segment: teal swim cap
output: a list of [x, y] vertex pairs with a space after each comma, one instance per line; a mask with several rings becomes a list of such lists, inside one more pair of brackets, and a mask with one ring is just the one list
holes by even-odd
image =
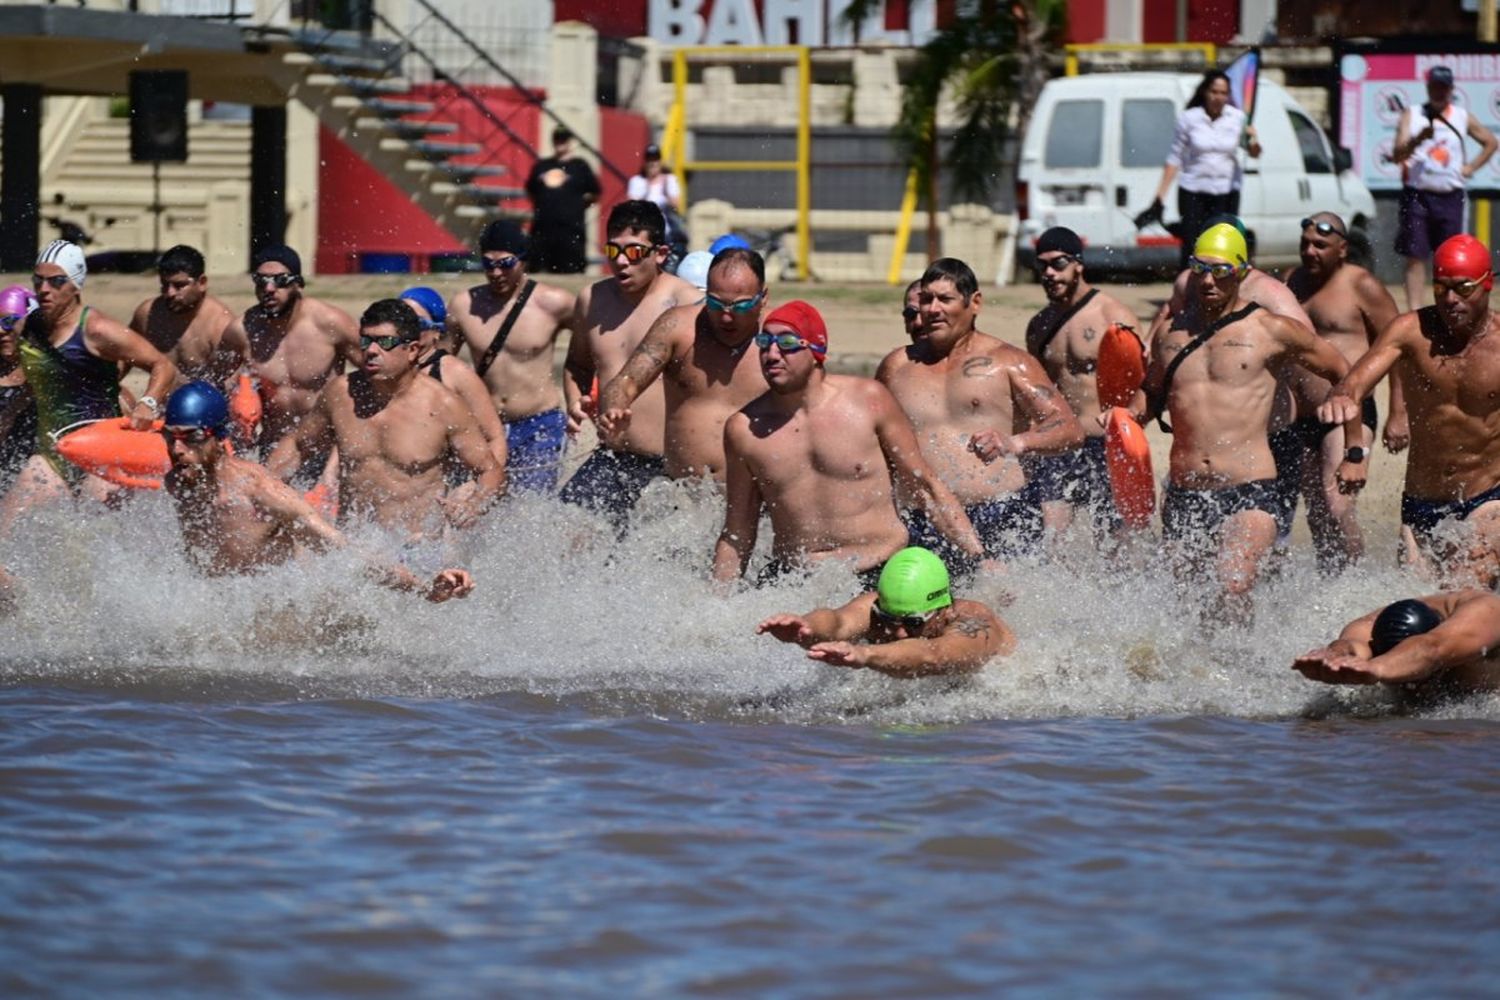
[[889, 559], [881, 570], [877, 585], [877, 603], [882, 611], [891, 616], [910, 616], [926, 614], [951, 605], [950, 583], [948, 571], [940, 558], [928, 549], [912, 546], [900, 550]]

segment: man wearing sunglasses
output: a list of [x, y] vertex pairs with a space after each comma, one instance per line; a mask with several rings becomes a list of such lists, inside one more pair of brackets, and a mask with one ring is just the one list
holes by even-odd
[[1053, 455], [1029, 455], [1022, 458], [1030, 490], [1042, 508], [1044, 527], [1053, 534], [1066, 530], [1078, 508], [1101, 519], [1101, 523], [1114, 531], [1122, 523], [1114, 505], [1105, 458], [1096, 375], [1100, 342], [1105, 331], [1116, 324], [1135, 329], [1138, 321], [1132, 312], [1112, 296], [1090, 286], [1085, 279], [1082, 240], [1073, 230], [1056, 226], [1040, 235], [1035, 246], [1036, 273], [1049, 302], [1029, 323], [1026, 332], [1027, 350], [1040, 362], [1078, 420], [1084, 434], [1083, 447]]
[[914, 346], [925, 334], [925, 327], [920, 306], [920, 295], [921, 283], [919, 279], [909, 284], [903, 296], [902, 318], [905, 333]]
[[248, 346], [230, 308], [208, 292], [205, 260], [201, 252], [191, 246], [177, 245], [162, 254], [156, 266], [161, 294], [139, 303], [130, 322], [130, 328], [139, 333], [174, 362], [183, 381], [202, 378], [225, 387], [249, 359]]
[[82, 303], [82, 288], [88, 274], [83, 251], [77, 245], [59, 240], [47, 245], [39, 255], [30, 281], [38, 306], [26, 317], [18, 344], [21, 365], [37, 404], [37, 453], [27, 460], [6, 498], [0, 521], [0, 537], [8, 536], [15, 519], [25, 510], [75, 493], [102, 501], [117, 488], [67, 462], [56, 451], [54, 434], [83, 422], [120, 416], [120, 372], [135, 366], [149, 373], [147, 388], [128, 415], [133, 429], [146, 430], [159, 414], [159, 404], [178, 377], [172, 361], [128, 327]]
[[[258, 250], [253, 259], [250, 279], [257, 300], [224, 335], [232, 342], [243, 339], [250, 345], [251, 366], [261, 397], [262, 413], [258, 447], [263, 459], [293, 433], [300, 419], [313, 409], [323, 388], [348, 363], [357, 366], [363, 363], [356, 322], [347, 312], [305, 294], [300, 254], [286, 245], [271, 245]], [[309, 486], [324, 470], [326, 455], [306, 455], [304, 466], [297, 471], [298, 485]]]
[[[687, 282], [662, 270], [667, 256], [664, 217], [659, 207], [647, 200], [631, 200], [614, 206], [606, 223], [609, 276], [580, 292], [566, 362], [564, 387], [571, 433], [575, 433], [599, 410], [590, 399], [592, 387], [608, 385], [620, 373], [657, 319], [673, 308], [700, 299], [700, 293]], [[608, 436], [600, 426], [600, 443], [561, 490], [560, 499], [607, 515], [619, 529], [649, 483], [662, 476], [666, 396], [661, 385], [646, 386], [632, 403], [632, 417], [624, 429]]]
[[[1067, 403], [1035, 357], [977, 329], [983, 297], [972, 269], [956, 258], [939, 258], [921, 278], [922, 333], [911, 346], [892, 351], [882, 362], [875, 377], [889, 388], [915, 429], [924, 460], [962, 504], [989, 557], [1004, 559], [1032, 550], [1042, 534], [1040, 507], [1029, 491], [1019, 457], [1030, 453], [1057, 454], [1079, 447], [1084, 435]], [[934, 548], [951, 564], [962, 555], [948, 548], [925, 515], [914, 511], [909, 520], [914, 543]]]
[[727, 464], [724, 526], [714, 549], [713, 576], [720, 581], [732, 581], [741, 576], [755, 547], [762, 509], [768, 511], [773, 532], [772, 561], [758, 576], [761, 583], [807, 565], [832, 560], [848, 563], [868, 586], [881, 565], [908, 542], [908, 531], [897, 512], [892, 487], [896, 486], [930, 517], [944, 538], [973, 564], [984, 558], [984, 548], [956, 499], [924, 460], [909, 421], [887, 389], [872, 379], [827, 374], [824, 368], [828, 340], [823, 318], [808, 303], [793, 301], [770, 313], [755, 340], [759, 366], [770, 389], [730, 417], [722, 432]]
[[[1165, 412], [1171, 416], [1173, 434], [1168, 481], [1162, 508], [1163, 533], [1179, 578], [1196, 581], [1213, 571], [1219, 596], [1204, 611], [1206, 627], [1223, 622], [1248, 623], [1252, 610], [1251, 595], [1262, 561], [1276, 542], [1281, 504], [1267, 426], [1278, 388], [1277, 369], [1296, 363], [1329, 380], [1341, 379], [1349, 366], [1337, 348], [1302, 325], [1269, 312], [1238, 294], [1249, 264], [1244, 237], [1232, 226], [1220, 223], [1205, 231], [1192, 248], [1188, 305], [1154, 343], [1144, 390], [1137, 394], [1135, 418], [1142, 422]], [[1360, 428], [1358, 412], [1344, 430], [1356, 438]]]
[[508, 487], [513, 491], [551, 494], [557, 487], [569, 428], [553, 363], [558, 336], [571, 324], [576, 298], [567, 290], [531, 279], [526, 271], [530, 242], [518, 225], [508, 220], [495, 220], [484, 228], [477, 247], [485, 281], [455, 295], [447, 308], [447, 325], [468, 348], [475, 370], [487, 389], [490, 409], [504, 422]]
[[[1500, 321], [1488, 302], [1494, 281], [1491, 253], [1480, 241], [1464, 233], [1444, 242], [1433, 257], [1435, 305], [1402, 314], [1387, 326], [1345, 379], [1336, 384], [1318, 415], [1326, 422], [1346, 422], [1361, 415], [1361, 402], [1389, 372], [1403, 384], [1410, 417], [1411, 442], [1401, 507], [1403, 561], [1418, 566], [1450, 587], [1474, 582], [1490, 588], [1500, 579], [1500, 407], [1496, 404], [1495, 387], [1500, 384]], [[1358, 490], [1366, 479], [1361, 464], [1346, 461], [1337, 472], [1344, 489]]]
[[946, 566], [933, 552], [919, 547], [908, 547], [894, 554], [882, 568], [874, 589], [835, 609], [820, 607], [802, 615], [780, 614], [763, 620], [755, 632], [807, 648], [807, 657], [833, 666], [871, 669], [894, 677], [907, 678], [975, 672], [995, 657], [1012, 653], [1016, 637], [991, 608], [977, 601], [952, 598]]
[[753, 250], [734, 248], [717, 253], [709, 269], [707, 293], [700, 306], [691, 298], [660, 316], [618, 374], [601, 387], [598, 423], [606, 443], [621, 440], [631, 430], [637, 398], [660, 379], [664, 389], [664, 453], [666, 474], [673, 479], [708, 477], [721, 481], [725, 474], [724, 425], [729, 416], [767, 390], [753, 345], [768, 299], [763, 258]]
[[[1367, 470], [1378, 417], [1374, 399], [1367, 396], [1362, 405], [1363, 435], [1357, 440], [1345, 441], [1341, 426], [1324, 424], [1316, 414], [1316, 407], [1326, 400], [1330, 386], [1325, 381], [1299, 368], [1293, 370], [1292, 385], [1299, 413], [1307, 414], [1291, 424], [1295, 445], [1283, 460], [1288, 476], [1296, 476], [1292, 504], [1298, 494], [1306, 499], [1308, 524], [1321, 567], [1327, 572], [1337, 571], [1361, 558], [1365, 547], [1356, 512], [1356, 494], [1340, 490], [1336, 475], [1337, 467], [1348, 457]], [[1348, 233], [1342, 219], [1335, 213], [1318, 213], [1302, 221], [1301, 266], [1289, 275], [1286, 283], [1306, 309], [1319, 335], [1339, 349], [1352, 367], [1399, 312], [1394, 300], [1374, 274], [1348, 261]], [[1387, 447], [1394, 452], [1406, 446], [1407, 415], [1398, 379], [1390, 379], [1390, 415], [1386, 430]]]
[[[365, 358], [360, 370], [332, 379], [293, 432], [278, 445], [267, 466], [283, 481], [291, 477], [302, 455], [325, 454], [336, 446], [339, 465], [339, 512], [341, 520], [369, 519], [416, 542], [442, 535], [442, 514], [455, 528], [469, 528], [505, 489], [504, 469], [494, 458], [467, 404], [448, 388], [421, 373], [416, 364], [421, 328], [416, 313], [401, 300], [387, 299], [372, 304], [361, 317], [359, 336]], [[475, 482], [474, 488], [445, 497], [444, 463], [450, 454], [467, 467]]]
[[[229, 419], [226, 398], [214, 385], [198, 379], [178, 388], [168, 400], [162, 432], [172, 466], [162, 485], [174, 504], [188, 559], [209, 576], [238, 574], [283, 564], [304, 550], [318, 551], [345, 546], [345, 536], [325, 520], [307, 500], [260, 465], [231, 455], [225, 447]], [[434, 603], [468, 595], [474, 584], [462, 569], [442, 569], [426, 585], [405, 566], [383, 562], [371, 565], [371, 577], [394, 589], [418, 592]]]

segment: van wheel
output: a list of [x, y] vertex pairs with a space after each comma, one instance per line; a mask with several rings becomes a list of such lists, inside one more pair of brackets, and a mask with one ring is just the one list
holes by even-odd
[[1368, 233], [1363, 228], [1354, 228], [1350, 230], [1348, 241], [1348, 258], [1349, 262], [1368, 269], [1372, 267], [1374, 262], [1373, 245]]

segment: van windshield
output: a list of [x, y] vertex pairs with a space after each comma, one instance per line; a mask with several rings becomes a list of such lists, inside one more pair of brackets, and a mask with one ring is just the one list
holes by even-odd
[[1058, 102], [1052, 115], [1045, 148], [1044, 163], [1047, 168], [1097, 168], [1101, 165], [1103, 106], [1102, 100], [1071, 100]]
[[1178, 111], [1172, 101], [1161, 99], [1128, 99], [1123, 102], [1120, 138], [1120, 166], [1129, 168], [1148, 167], [1160, 168], [1170, 151]]

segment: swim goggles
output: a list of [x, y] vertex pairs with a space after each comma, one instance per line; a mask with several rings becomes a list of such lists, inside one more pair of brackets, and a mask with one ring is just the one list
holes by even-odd
[[1484, 284], [1486, 280], [1490, 278], [1492, 272], [1489, 272], [1477, 279], [1462, 279], [1456, 280], [1434, 279], [1434, 291], [1440, 293], [1446, 291], [1453, 293], [1461, 297], [1467, 297]]
[[216, 436], [211, 429], [202, 427], [180, 428], [164, 427], [160, 433], [170, 442], [179, 442], [194, 446], [203, 444]]
[[1226, 279], [1232, 277], [1240, 271], [1239, 266], [1230, 263], [1214, 262], [1205, 261], [1191, 255], [1188, 262], [1190, 271], [1196, 275], [1210, 274], [1217, 279]]
[[1068, 254], [1058, 254], [1060, 255], [1045, 260], [1038, 258], [1033, 268], [1039, 273], [1046, 271], [1061, 271], [1075, 262], [1079, 262], [1079, 258]]
[[61, 289], [70, 281], [69, 277], [65, 275], [58, 275], [44, 276], [33, 273], [31, 281], [34, 289], [40, 289], [43, 285], [47, 285], [54, 289]]
[[11, 315], [0, 316], [0, 331], [7, 333], [13, 332], [24, 323], [25, 315], [9, 314]]
[[654, 253], [657, 248], [653, 245], [634, 243], [624, 245], [612, 242], [608, 242], [603, 246], [608, 260], [614, 260], [623, 255], [629, 263], [637, 263]]
[[372, 337], [361, 333], [358, 338], [362, 349], [366, 349], [373, 344], [379, 346], [382, 351], [390, 351], [404, 344], [415, 343], [415, 338], [407, 338], [400, 335], [396, 335], [381, 337]]
[[1337, 227], [1332, 223], [1325, 220], [1314, 220], [1310, 218], [1303, 218], [1300, 223], [1301, 230], [1305, 230], [1311, 227], [1321, 236], [1337, 235], [1347, 239], [1348, 234], [1344, 229]]
[[909, 631], [915, 631], [921, 629], [937, 613], [937, 609], [922, 614], [910, 615], [894, 615], [881, 608], [878, 599], [871, 607], [871, 616], [873, 622], [893, 627], [901, 627]]
[[821, 353], [818, 346], [795, 334], [791, 333], [774, 334], [766, 332], [758, 332], [754, 339], [758, 349], [763, 351], [769, 349], [773, 343], [778, 347], [783, 355], [794, 353], [804, 349], [810, 349], [817, 353]]
[[708, 310], [716, 312], [731, 312], [737, 314], [745, 314], [750, 312], [761, 302], [765, 295], [765, 290], [763, 289], [752, 298], [733, 302], [726, 302], [711, 294], [706, 294], [704, 301], [705, 306]]
[[251, 279], [254, 285], [258, 288], [273, 286], [278, 289], [284, 289], [300, 281], [300, 275], [288, 272], [286, 273], [269, 274], [251, 273]]
[[495, 257], [481, 256], [480, 261], [482, 269], [487, 272], [497, 270], [510, 271], [521, 263], [523, 259], [520, 255], [511, 254], [503, 257]]

